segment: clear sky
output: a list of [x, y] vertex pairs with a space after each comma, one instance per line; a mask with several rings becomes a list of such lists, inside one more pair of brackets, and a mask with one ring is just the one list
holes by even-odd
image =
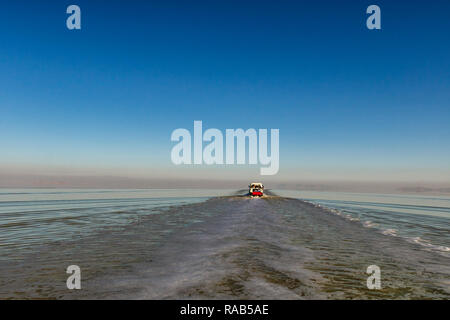
[[[194, 120], [202, 120], [205, 128], [280, 128], [280, 180], [325, 179], [409, 180], [450, 182], [450, 1], [110, 1], [27, 1], [17, 0], [1, 4], [0, 13], [0, 174], [110, 175], [141, 177], [193, 177], [200, 175], [215, 178], [257, 176], [260, 167], [202, 168], [176, 167], [170, 162], [171, 132], [180, 127], [192, 130]], [[71, 31], [66, 28], [66, 7], [71, 4], [80, 5], [82, 13], [82, 30]], [[371, 3], [381, 7], [382, 30], [371, 31], [366, 28], [366, 9]]]

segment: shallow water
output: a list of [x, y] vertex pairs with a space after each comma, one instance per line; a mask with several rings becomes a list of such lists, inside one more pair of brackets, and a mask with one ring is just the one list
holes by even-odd
[[342, 193], [299, 191], [283, 191], [277, 192], [281, 195], [305, 200], [319, 205], [323, 207], [333, 209], [332, 212], [353, 221], [358, 221], [366, 227], [373, 228], [387, 235], [402, 237], [408, 241], [420, 244], [424, 249], [436, 252], [450, 258], [450, 197], [440, 196], [427, 196], [359, 193]]
[[[172, 197], [162, 196], [156, 201], [147, 193], [147, 198], [135, 195], [126, 197], [117, 205], [117, 195], [79, 195], [69, 206], [77, 220], [85, 220], [84, 224], [55, 224], [45, 221], [53, 215], [43, 209], [32, 215], [45, 215], [45, 219], [34, 228], [50, 225], [35, 234], [42, 234], [43, 241], [31, 240], [29, 246], [24, 245], [34, 223], [16, 226], [17, 230], [4, 237], [4, 230], [12, 227], [3, 225], [2, 236], [10, 241], [2, 242], [0, 266], [0, 298], [84, 298], [93, 299], [116, 298], [139, 299], [203, 298], [260, 299], [402, 299], [423, 298], [450, 299], [450, 258], [404, 237], [381, 233], [382, 229], [364, 227], [364, 222], [350, 219], [336, 210], [328, 210], [315, 204], [296, 199], [277, 197], [258, 199], [234, 196], [216, 197], [204, 190], [181, 198], [179, 192], [173, 190]], [[65, 283], [67, 276], [64, 269], [73, 264], [80, 266], [82, 273], [82, 290], [68, 290]], [[366, 268], [374, 264], [381, 268], [382, 290], [368, 290], [366, 284]], [[112, 208], [104, 203], [114, 203], [118, 211], [101, 211], [100, 218], [96, 218], [98, 208]], [[82, 199], [96, 197], [92, 210]], [[48, 205], [69, 205], [55, 202], [62, 199], [49, 200]], [[33, 201], [43, 201], [38, 195], [32, 195]], [[10, 208], [0, 214], [1, 223]], [[54, 233], [45, 235], [47, 228], [54, 228]], [[213, 191], [227, 196], [229, 191]], [[3, 207], [15, 208], [10, 202]], [[21, 233], [19, 228], [31, 228]]]
[[113, 227], [131, 223], [138, 221], [140, 217], [153, 213], [155, 209], [169, 206], [200, 202], [214, 196], [226, 194], [232, 192], [225, 190], [205, 190], [201, 189], [187, 190], [160, 189], [142, 190], [113, 190], [79, 189], [0, 189], [0, 260], [15, 259], [18, 253], [21, 258], [22, 253], [33, 252], [40, 245], [57, 241], [63, 241], [83, 237], [100, 229]]

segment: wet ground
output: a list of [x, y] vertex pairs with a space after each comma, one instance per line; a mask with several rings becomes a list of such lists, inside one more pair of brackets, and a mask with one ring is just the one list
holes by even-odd
[[[450, 299], [450, 259], [398, 238], [382, 234], [307, 202], [270, 195], [263, 198], [253, 198], [240, 196], [216, 197], [203, 202], [165, 207], [148, 214], [125, 226], [111, 226], [85, 237], [49, 244], [13, 263], [1, 262], [0, 298], [74, 298], [103, 299], [107, 298], [144, 299], [375, 299]], [[74, 291], [67, 290], [65, 268], [73, 263], [81, 267], [82, 273], [82, 289]], [[368, 290], [366, 283], [367, 277], [366, 270], [369, 265], [378, 265], [381, 270], [381, 290]]]

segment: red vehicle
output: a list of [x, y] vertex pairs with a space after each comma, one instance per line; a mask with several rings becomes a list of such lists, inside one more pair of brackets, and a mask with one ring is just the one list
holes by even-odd
[[264, 192], [264, 187], [262, 183], [251, 183], [249, 186], [249, 195], [253, 196], [262, 197]]

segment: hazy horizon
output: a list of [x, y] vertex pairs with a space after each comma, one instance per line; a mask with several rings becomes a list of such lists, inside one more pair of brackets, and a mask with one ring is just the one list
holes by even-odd
[[418, 181], [374, 181], [342, 180], [308, 180], [304, 179], [285, 181], [278, 180], [274, 178], [261, 178], [256, 176], [252, 178], [238, 178], [218, 179], [213, 177], [183, 178], [151, 178], [140, 177], [142, 178], [109, 175], [99, 176], [91, 176], [81, 175], [73, 176], [67, 175], [63, 176], [53, 175], [29, 175], [7, 174], [0, 173], [0, 189], [23, 189], [32, 188], [55, 189], [187, 189], [203, 188], [216, 189], [245, 189], [250, 181], [262, 181], [268, 189], [281, 189], [315, 191], [348, 192], [409, 194], [440, 195], [450, 195], [450, 183], [444, 182]]

